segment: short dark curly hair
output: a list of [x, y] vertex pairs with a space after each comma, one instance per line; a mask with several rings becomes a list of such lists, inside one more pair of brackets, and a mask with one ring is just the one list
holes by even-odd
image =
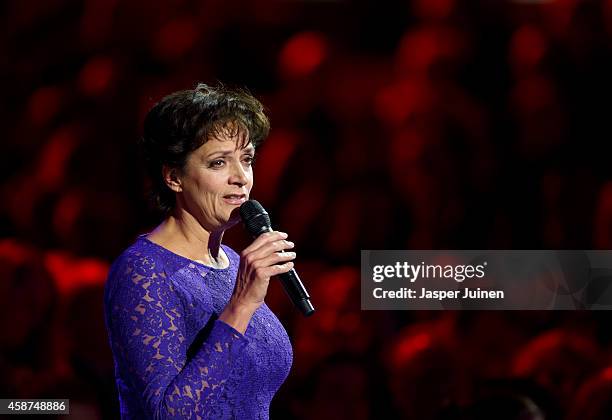
[[252, 144], [256, 147], [267, 137], [270, 125], [262, 104], [246, 90], [229, 88], [222, 85], [212, 86], [201, 83], [192, 90], [179, 91], [166, 96], [149, 111], [145, 118], [143, 136], [140, 144], [148, 174], [152, 182], [150, 194], [154, 205], [166, 215], [176, 206], [175, 194], [164, 182], [162, 171], [164, 165], [169, 167], [183, 169], [190, 153], [212, 138], [218, 138], [221, 134], [239, 138], [243, 143], [241, 147]]

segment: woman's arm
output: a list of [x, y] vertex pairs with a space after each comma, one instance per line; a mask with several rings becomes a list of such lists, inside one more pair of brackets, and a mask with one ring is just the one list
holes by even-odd
[[193, 358], [187, 362], [187, 347], [184, 316], [182, 304], [161, 267], [156, 267], [156, 262], [145, 256], [141, 256], [118, 265], [111, 275], [117, 277], [110, 280], [112, 286], [106, 302], [107, 320], [113, 352], [122, 376], [139, 395], [146, 417], [156, 419], [197, 417], [194, 415], [209, 416], [217, 405], [219, 397], [226, 387], [229, 376], [248, 341], [244, 336], [222, 321], [216, 320], [211, 332]]

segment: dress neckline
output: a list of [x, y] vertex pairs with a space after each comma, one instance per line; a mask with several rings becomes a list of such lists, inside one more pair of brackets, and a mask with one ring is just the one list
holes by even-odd
[[232, 264], [229, 254], [226, 250], [226, 246], [222, 244], [221, 247], [227, 258], [229, 262], [228, 266], [224, 268], [218, 268], [207, 265], [202, 262], [195, 260], [191, 259], [176, 253], [168, 249], [163, 246], [152, 241], [145, 236], [149, 234], [143, 234], [138, 236], [138, 240], [142, 240], [151, 245], [162, 251], [171, 255], [177, 258], [205, 268], [208, 270], [212, 270], [221, 272], [224, 271], [229, 270]]

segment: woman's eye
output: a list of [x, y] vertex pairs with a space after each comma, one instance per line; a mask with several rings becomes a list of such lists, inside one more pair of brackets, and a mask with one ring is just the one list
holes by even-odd
[[210, 162], [210, 167], [217, 168], [222, 167], [224, 163], [224, 161], [220, 159], [216, 160], [214, 160]]
[[254, 163], [255, 159], [255, 157], [253, 156], [245, 156], [243, 160], [246, 164], [251, 165]]

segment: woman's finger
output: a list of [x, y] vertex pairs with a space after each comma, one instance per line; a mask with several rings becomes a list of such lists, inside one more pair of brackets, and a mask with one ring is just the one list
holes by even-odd
[[285, 263], [285, 262], [294, 260], [296, 257], [296, 252], [275, 252], [257, 261], [253, 264], [257, 268], [263, 267], [267, 267], [281, 263]]
[[269, 242], [252, 252], [248, 254], [248, 258], [252, 261], [258, 261], [267, 257], [275, 253], [293, 248], [295, 246], [293, 242], [285, 240], [278, 240], [273, 242]]
[[271, 277], [290, 271], [294, 267], [294, 263], [290, 261], [280, 264], [276, 264], [262, 268], [258, 269], [257, 273], [262, 279], [266, 279], [267, 283]]
[[286, 239], [288, 235], [284, 232], [276, 231], [271, 232], [267, 232], [259, 236], [247, 247], [242, 251], [241, 255], [246, 255], [251, 253], [255, 251], [266, 244], [270, 242]]

